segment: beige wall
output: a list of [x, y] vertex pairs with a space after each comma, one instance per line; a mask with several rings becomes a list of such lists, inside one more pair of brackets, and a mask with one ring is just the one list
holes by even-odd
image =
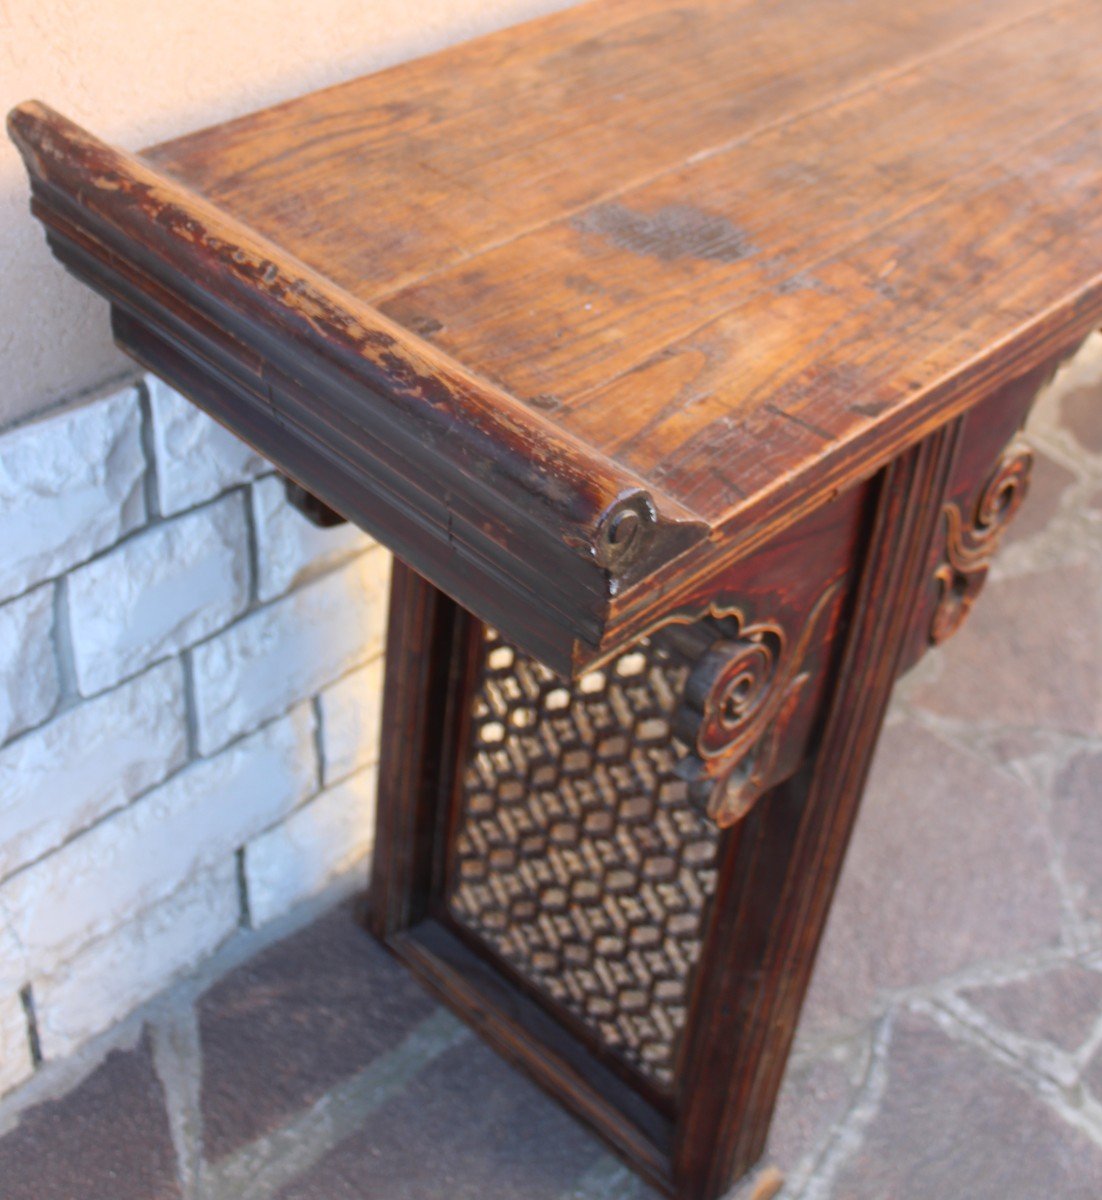
[[[0, 0], [0, 107], [5, 113], [17, 102], [33, 97], [47, 102], [107, 140], [134, 149], [332, 82], [350, 78], [561, 6], [568, 0], [345, 0], [117, 0]], [[106, 305], [67, 277], [48, 252], [40, 229], [27, 212], [27, 181], [13, 146], [5, 138], [0, 145], [0, 427], [128, 369], [126, 360], [110, 345]]]

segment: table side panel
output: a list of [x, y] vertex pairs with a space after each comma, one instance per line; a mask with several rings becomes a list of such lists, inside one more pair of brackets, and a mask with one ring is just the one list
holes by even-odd
[[[637, 1097], [626, 1118], [596, 1122], [615, 1148], [638, 1166], [631, 1138], [654, 1138], [654, 1120], [676, 1120], [682, 1102], [683, 1043], [701, 937], [707, 922], [719, 836], [706, 815], [713, 792], [744, 795], [750, 779], [759, 796], [799, 769], [829, 688], [829, 673], [862, 548], [870, 492], [861, 487], [823, 507], [780, 540], [731, 568], [670, 623], [604, 668], [567, 683], [471, 621], [453, 642], [452, 659], [469, 663], [454, 680], [463, 698], [452, 714], [456, 766], [443, 777], [385, 771], [379, 806], [391, 814], [375, 854], [382, 879], [394, 876], [385, 864], [412, 855], [423, 865], [407, 872], [412, 898], [380, 895], [376, 926], [441, 987], [441, 974], [470, 976], [456, 1007], [485, 1028], [504, 1022], [501, 1044], [567, 1104], [591, 1112], [595, 1094], [624, 1113], [624, 1088]], [[731, 680], [725, 718], [750, 735], [714, 775], [700, 775], [698, 755], [707, 753], [709, 700], [689, 683], [718, 648], [737, 664], [764, 664], [760, 676]], [[516, 1013], [534, 1003], [572, 1045], [584, 1045], [599, 1071], [569, 1085], [539, 1063], [559, 1052], [541, 1044], [517, 1050]], [[417, 937], [417, 919], [393, 915], [419, 912], [455, 934], [515, 996], [501, 1011], [476, 982], [469, 960], [431, 967], [432, 953], [421, 938], [415, 953], [402, 938]], [[421, 806], [427, 779], [438, 791], [434, 818]]]

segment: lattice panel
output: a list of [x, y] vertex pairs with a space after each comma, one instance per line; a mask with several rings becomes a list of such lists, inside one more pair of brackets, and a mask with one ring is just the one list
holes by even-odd
[[448, 907], [453, 916], [554, 1001], [570, 1011], [628, 1063], [662, 1088], [671, 1086], [678, 1040], [684, 1024], [692, 969], [700, 953], [704, 910], [715, 885], [716, 829], [688, 801], [687, 786], [673, 771], [685, 748], [671, 736], [670, 723], [688, 668], [647, 641], [570, 686], [487, 630], [472, 704], [470, 737], [460, 780], [460, 814], [454, 846]]

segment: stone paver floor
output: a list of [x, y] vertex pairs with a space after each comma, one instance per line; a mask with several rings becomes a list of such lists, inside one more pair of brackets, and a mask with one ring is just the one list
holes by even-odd
[[[1102, 1194], [1102, 338], [1097, 338], [1042, 401], [1031, 427], [1038, 454], [1032, 494], [967, 627], [944, 648], [930, 655], [899, 688], [843, 876], [783, 1090], [767, 1158], [785, 1173], [784, 1200], [1094, 1200]], [[427, 997], [356, 925], [353, 901], [339, 901], [241, 937], [210, 963], [68, 1063], [48, 1067], [0, 1107], [0, 1199], [20, 1200], [643, 1200], [654, 1195], [608, 1155], [594, 1138]]]

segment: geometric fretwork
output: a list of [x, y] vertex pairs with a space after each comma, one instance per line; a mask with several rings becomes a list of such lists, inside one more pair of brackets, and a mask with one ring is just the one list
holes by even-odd
[[717, 828], [688, 801], [688, 786], [673, 771], [686, 749], [670, 733], [670, 718], [679, 701], [689, 666], [647, 641], [570, 685], [487, 630], [470, 705], [470, 730], [458, 781], [458, 818], [447, 898], [449, 914], [546, 996], [571, 1013], [623, 1061], [663, 1090], [670, 1087], [708, 900], [715, 888]]

